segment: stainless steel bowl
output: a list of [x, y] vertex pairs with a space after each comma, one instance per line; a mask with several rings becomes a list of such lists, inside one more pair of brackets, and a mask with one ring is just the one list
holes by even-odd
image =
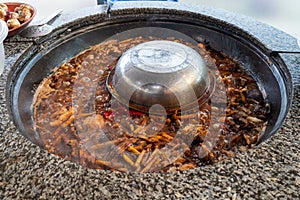
[[[127, 105], [131, 108], [145, 112], [148, 112], [152, 106], [158, 104], [164, 107], [168, 113], [172, 112], [178, 109], [188, 109], [199, 105], [203, 100], [199, 101], [203, 95], [212, 90], [211, 87], [213, 79], [199, 53], [190, 47], [180, 43], [168, 41], [157, 40], [143, 43], [132, 48], [125, 52], [119, 60], [116, 66], [110, 75], [107, 84], [110, 93], [121, 103]], [[150, 111], [158, 114], [161, 110], [152, 110]]]

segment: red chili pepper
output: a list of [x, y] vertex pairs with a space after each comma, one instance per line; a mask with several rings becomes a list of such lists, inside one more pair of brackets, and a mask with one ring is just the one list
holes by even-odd
[[144, 114], [144, 113], [136, 111], [130, 110], [129, 109], [129, 114], [135, 116], [143, 116]]
[[112, 117], [113, 117], [113, 113], [110, 111], [106, 112], [103, 113], [104, 118], [108, 119]]
[[144, 116], [145, 114], [141, 112], [134, 110], [129, 110], [128, 112], [128, 108], [127, 108], [120, 104], [118, 104], [119, 108], [119, 110], [126, 113], [129, 112], [129, 115], [134, 116]]

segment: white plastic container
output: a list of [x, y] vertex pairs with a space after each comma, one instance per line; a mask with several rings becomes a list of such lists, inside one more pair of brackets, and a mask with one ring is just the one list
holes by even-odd
[[3, 42], [4, 40], [7, 36], [8, 32], [8, 28], [6, 24], [3, 20], [0, 20], [0, 76], [3, 73], [4, 67], [5, 56], [4, 51], [4, 47]]

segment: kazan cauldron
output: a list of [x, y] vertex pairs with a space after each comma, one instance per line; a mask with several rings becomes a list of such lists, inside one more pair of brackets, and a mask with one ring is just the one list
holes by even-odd
[[[260, 138], [258, 143], [264, 141], [275, 133], [283, 123], [291, 104], [292, 94], [292, 82], [288, 67], [278, 55], [270, 48], [270, 44], [263, 43], [266, 41], [248, 31], [254, 23], [258, 31], [264, 31], [260, 34], [264, 37], [271, 31], [278, 31], [255, 21], [243, 22], [243, 18], [228, 12], [216, 10], [212, 8], [197, 6], [190, 7], [185, 4], [175, 3], [130, 3], [116, 3], [112, 8], [91, 16], [73, 21], [57, 28], [52, 34], [39, 39], [19, 58], [10, 74], [7, 84], [7, 99], [9, 109], [13, 119], [22, 134], [34, 143], [39, 144], [39, 139], [33, 128], [31, 103], [33, 99], [34, 89], [54, 68], [84, 50], [109, 38], [124, 39], [141, 35], [165, 37], [173, 36], [177, 37], [178, 33], [185, 35], [193, 40], [206, 43], [215, 50], [223, 52], [227, 55], [236, 59], [244, 64], [246, 69], [253, 75], [255, 79], [265, 92], [265, 97], [270, 104], [272, 114], [269, 119], [265, 133]], [[169, 30], [165, 33], [156, 33], [157, 28]], [[282, 38], [290, 38], [286, 34], [282, 33]], [[140, 29], [135, 33], [130, 30]], [[233, 18], [236, 23], [230, 22]]]

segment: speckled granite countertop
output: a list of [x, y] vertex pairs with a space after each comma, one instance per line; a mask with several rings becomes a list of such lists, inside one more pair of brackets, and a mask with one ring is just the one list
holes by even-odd
[[[292, 108], [283, 126], [271, 139], [249, 151], [223, 162], [189, 171], [170, 173], [152, 173], [146, 174], [124, 173], [117, 173], [87, 169], [64, 160], [48, 153], [30, 142], [20, 134], [9, 118], [6, 107], [5, 86], [8, 72], [18, 57], [32, 44], [31, 40], [20, 42], [20, 38], [16, 37], [5, 42], [6, 57], [5, 72], [0, 78], [0, 199], [103, 199], [227, 199], [300, 199], [300, 193], [300, 108], [300, 80], [299, 76], [300, 54], [282, 54], [283, 59], [290, 64], [294, 82], [294, 92]], [[284, 44], [282, 48], [290, 48], [289, 44]], [[208, 15], [210, 11], [201, 7]], [[72, 19], [72, 17], [65, 15], [66, 19]], [[95, 12], [99, 11], [100, 7], [96, 7]]]

